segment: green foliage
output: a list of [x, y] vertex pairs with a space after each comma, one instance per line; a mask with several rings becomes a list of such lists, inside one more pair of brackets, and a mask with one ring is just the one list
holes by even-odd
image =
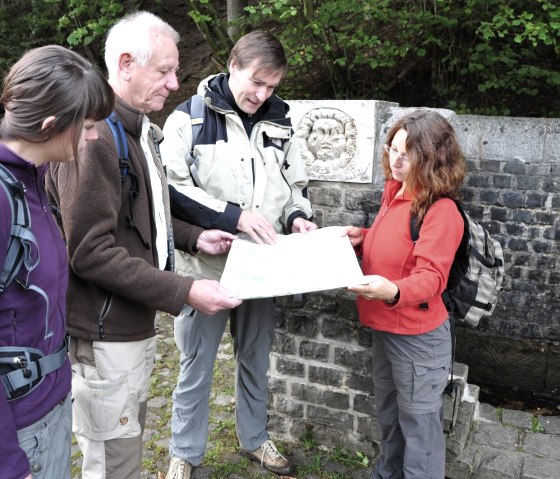
[[495, 413], [496, 411], [496, 417], [499, 422], [503, 421], [502, 420], [503, 408], [497, 407]]
[[[560, 71], [558, 59], [560, 54], [560, 3], [555, 0], [466, 0], [459, 2], [438, 0], [250, 0], [244, 16], [233, 23], [237, 35], [256, 29], [272, 30], [279, 38], [288, 51], [290, 66], [287, 77], [279, 93], [286, 98], [313, 99], [375, 99], [399, 102], [402, 106], [425, 106], [449, 108], [461, 113], [556, 117], [560, 116]], [[27, 49], [50, 43], [66, 45], [80, 52], [99, 65], [103, 65], [103, 40], [108, 28], [129, 9], [141, 8], [158, 13], [163, 0], [97, 0], [12, 0], [0, 3], [0, 73], [4, 73]], [[223, 70], [235, 38], [228, 37], [223, 0], [184, 0], [188, 13], [214, 51], [218, 67]]]
[[326, 469], [325, 466], [329, 460], [322, 452], [318, 451], [308, 457], [305, 464], [298, 467], [298, 473], [301, 475], [319, 474]]
[[329, 457], [330, 461], [340, 463], [352, 469], [356, 469], [358, 467], [368, 467], [370, 462], [368, 457], [364, 454], [360, 452], [354, 454], [339, 447], [336, 447], [331, 453]]
[[318, 442], [315, 439], [313, 435], [313, 427], [307, 422], [300, 438], [299, 439], [301, 444], [305, 451], [308, 451], [318, 446]]
[[112, 25], [125, 14], [125, 2], [114, 0], [100, 0], [93, 2], [86, 0], [43, 0], [47, 3], [57, 5], [64, 10], [64, 14], [58, 18], [58, 30], [65, 34], [65, 39], [68, 46], [79, 51], [84, 54], [92, 61], [100, 65], [103, 65], [103, 45], [106, 34]]
[[234, 43], [229, 37], [227, 33], [227, 28], [228, 24], [219, 13], [219, 2], [215, 5], [208, 0], [184, 0], [189, 8], [189, 15], [192, 19], [203, 36], [214, 52], [216, 61], [224, 72], [226, 68], [226, 63], [231, 49]]
[[2, 40], [0, 44], [0, 73], [4, 76], [10, 66], [22, 56], [25, 51], [45, 44], [60, 43], [63, 39], [56, 27], [57, 18], [60, 14], [59, 10], [49, 5], [44, 1], [34, 0], [14, 0], [9, 2], [4, 2], [0, 8], [0, 36]]
[[[68, 0], [69, 11], [59, 19], [59, 26], [61, 30], [73, 29], [70, 33], [67, 38], [69, 45], [74, 46], [82, 45], [87, 46], [91, 44], [97, 39], [105, 35], [110, 25], [113, 24], [115, 19], [121, 16], [124, 10], [124, 5], [115, 2], [111, 0], [104, 0], [96, 2], [93, 7], [92, 2], [84, 2], [84, 0]], [[61, 0], [49, 0], [47, 1], [59, 3]]]
[[[93, 2], [86, 0], [14, 0], [0, 5], [0, 32], [3, 40], [0, 46], [0, 69], [4, 72], [28, 49], [47, 44], [59, 44], [75, 50], [84, 55], [98, 65], [103, 65], [103, 41], [108, 30], [125, 12], [125, 6], [134, 7], [138, 2], [124, 2], [117, 0], [100, 0]], [[155, 5], [159, 4], [158, 0], [151, 2]]]
[[370, 465], [370, 461], [368, 457], [363, 453], [359, 451], [355, 453], [357, 454], [359, 465], [360, 463], [363, 467], [367, 467]]
[[[553, 98], [558, 98], [560, 83], [560, 71], [557, 63], [550, 60], [558, 57], [560, 50], [560, 6], [546, 0], [539, 0], [535, 2], [522, 2], [500, 3], [489, 20], [481, 21], [476, 30], [477, 41], [468, 52], [471, 60], [464, 70], [465, 74], [479, 79], [477, 87], [479, 93], [493, 95], [501, 92], [506, 103], [512, 104], [518, 100], [522, 101], [523, 107], [529, 109], [530, 114], [545, 113], [542, 109]], [[539, 95], [544, 100], [540, 110], [530, 111], [530, 105]], [[558, 105], [556, 101], [556, 110], [550, 112], [558, 116]]]
[[538, 417], [533, 417], [532, 420], [532, 429], [531, 429], [533, 433], [542, 433], [546, 430], [544, 428], [540, 422]]
[[[246, 9], [246, 16], [238, 21], [245, 31], [266, 28], [274, 31], [289, 52], [290, 69], [281, 94], [289, 98], [324, 98], [357, 99], [371, 98], [398, 102], [402, 105], [447, 107], [462, 113], [511, 114], [521, 116], [560, 116], [560, 71], [556, 60], [560, 51], [560, 4], [552, 0], [466, 0], [462, 2], [451, 2], [447, 0], [416, 1], [392, 0], [255, 0]], [[211, 0], [190, 0], [188, 4], [212, 4]], [[209, 14], [203, 21], [211, 25], [215, 17]]]

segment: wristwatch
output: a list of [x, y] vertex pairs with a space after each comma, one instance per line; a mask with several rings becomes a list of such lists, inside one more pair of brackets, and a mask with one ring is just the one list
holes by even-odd
[[397, 292], [395, 296], [391, 299], [389, 300], [385, 300], [383, 301], [387, 304], [394, 304], [399, 300], [400, 296], [400, 290], [397, 290]]

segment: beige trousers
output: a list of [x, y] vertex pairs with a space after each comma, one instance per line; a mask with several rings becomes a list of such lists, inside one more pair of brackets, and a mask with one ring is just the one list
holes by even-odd
[[156, 337], [140, 341], [128, 342], [114, 342], [90, 341], [72, 337], [70, 351], [73, 373], [72, 385], [73, 407], [73, 431], [83, 455], [82, 479], [139, 479], [141, 470], [142, 450], [142, 436], [145, 423], [149, 379], [154, 365], [156, 349]]

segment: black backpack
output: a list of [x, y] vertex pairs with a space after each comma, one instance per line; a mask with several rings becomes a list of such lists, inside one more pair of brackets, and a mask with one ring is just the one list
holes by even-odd
[[[490, 316], [494, 310], [501, 290], [504, 276], [504, 259], [501, 245], [497, 240], [493, 239], [485, 228], [470, 217], [463, 208], [459, 201], [455, 201], [464, 222], [464, 233], [452, 265], [446, 288], [442, 295], [443, 300], [447, 309], [453, 318], [476, 327], [483, 316]], [[421, 228], [421, 224], [417, 226], [415, 218], [411, 218], [410, 229], [412, 239], [414, 243], [418, 240]]]

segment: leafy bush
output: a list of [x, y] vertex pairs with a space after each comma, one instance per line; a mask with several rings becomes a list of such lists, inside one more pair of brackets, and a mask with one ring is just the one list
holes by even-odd
[[[303, 98], [375, 99], [396, 101], [403, 105], [447, 107], [463, 113], [501, 114], [523, 116], [560, 116], [560, 74], [557, 59], [560, 52], [560, 4], [550, 0], [467, 0], [459, 2], [444, 0], [421, 1], [367, 0], [261, 0], [251, 2], [242, 21], [245, 31], [260, 28], [272, 29], [285, 46], [290, 56], [291, 67], [282, 92], [286, 97]], [[208, 12], [210, 0], [189, 0], [193, 12], [202, 5]], [[199, 17], [199, 23], [213, 23], [214, 17]]]
[[212, 49], [218, 65], [225, 69], [229, 53], [234, 43], [227, 33], [228, 22], [223, 17], [219, 10], [219, 4], [215, 5], [208, 0], [184, 0], [189, 8], [189, 15]]
[[112, 25], [125, 14], [126, 2], [111, 0], [98, 0], [94, 2], [86, 0], [44, 0], [49, 3], [57, 5], [65, 12], [58, 20], [58, 27], [60, 31], [66, 34], [66, 41], [68, 46], [80, 51], [92, 61], [103, 66], [103, 48], [105, 36]]
[[[2, 40], [0, 44], [0, 71], [4, 74], [11, 65], [28, 49], [51, 43], [63, 45], [79, 52], [101, 67], [103, 64], [103, 44], [106, 33], [116, 20], [124, 15], [126, 8], [138, 7], [140, 2], [112, 0], [99, 0], [95, 2], [84, 0], [13, 0], [0, 3], [0, 33]], [[154, 0], [150, 2], [152, 11], [161, 1]]]
[[57, 21], [60, 14], [59, 10], [44, 1], [13, 0], [9, 2], [3, 2], [0, 8], [0, 52], [0, 72], [3, 76], [12, 64], [16, 61], [29, 49], [51, 43], [60, 43], [65, 40], [56, 27]]
[[[560, 117], [560, 3], [553, 0], [249, 0], [244, 15], [233, 24], [241, 33], [260, 28], [273, 31], [283, 43], [289, 55], [290, 69], [280, 93], [286, 98], [317, 99], [377, 99], [397, 102], [404, 106], [426, 106], [450, 108], [462, 113]], [[103, 38], [111, 25], [129, 9], [142, 8], [161, 15], [163, 0], [97, 0], [13, 0], [0, 3], [0, 69], [2, 73], [29, 48], [49, 43], [66, 45], [80, 52], [99, 65], [103, 64]], [[192, 18], [214, 51], [217, 63], [224, 67], [235, 38], [229, 38], [223, 0], [183, 0]]]

